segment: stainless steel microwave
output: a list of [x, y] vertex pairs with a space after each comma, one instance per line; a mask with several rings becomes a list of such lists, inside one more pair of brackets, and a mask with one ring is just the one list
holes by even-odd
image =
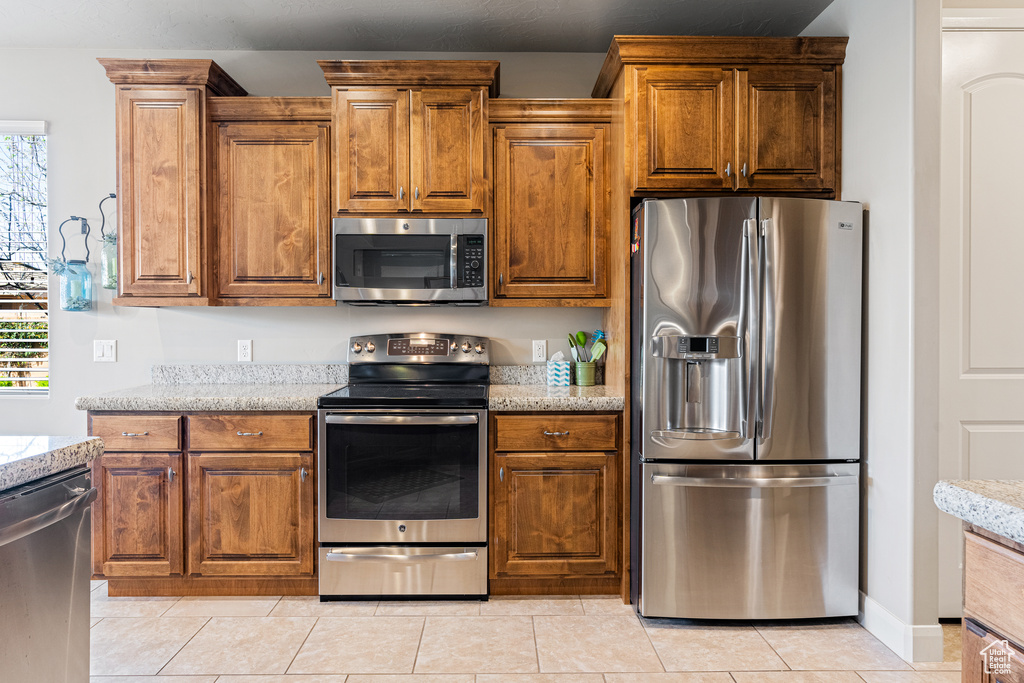
[[355, 305], [485, 305], [487, 301], [487, 219], [478, 218], [334, 218], [333, 223], [333, 299]]

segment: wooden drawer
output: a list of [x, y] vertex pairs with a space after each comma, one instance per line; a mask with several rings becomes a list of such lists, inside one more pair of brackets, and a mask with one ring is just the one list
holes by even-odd
[[90, 435], [102, 438], [105, 446], [105, 451], [180, 451], [182, 446], [181, 439], [181, 415], [89, 415], [89, 429]]
[[997, 633], [988, 631], [986, 627], [969, 619], [964, 619], [962, 627], [962, 683], [1024, 683], [1024, 661], [1021, 657], [1021, 650], [1018, 644], [1007, 640]]
[[189, 439], [189, 449], [194, 451], [308, 451], [313, 449], [313, 414], [231, 414], [227, 415], [188, 415]]
[[578, 413], [553, 413], [549, 415], [513, 415], [501, 414], [495, 415], [496, 451], [588, 451], [617, 449], [616, 429], [617, 419], [615, 415], [597, 415]]
[[967, 531], [965, 535], [964, 598], [964, 609], [977, 619], [1006, 637], [1019, 642], [1024, 642], [1024, 554]]

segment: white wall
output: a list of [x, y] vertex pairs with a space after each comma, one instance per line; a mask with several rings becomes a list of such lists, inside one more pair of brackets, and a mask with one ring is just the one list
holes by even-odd
[[849, 35], [850, 40], [843, 72], [843, 198], [862, 201], [869, 210], [865, 260], [865, 358], [863, 440], [865, 506], [863, 534], [862, 583], [864, 625], [901, 656], [918, 662], [941, 658], [941, 631], [937, 625], [936, 557], [933, 503], [929, 494], [937, 472], [936, 427], [937, 301], [928, 286], [936, 276], [937, 223], [934, 205], [937, 194], [937, 114], [928, 111], [930, 97], [932, 112], [938, 112], [939, 72], [939, 0], [836, 0], [805, 30], [804, 35]]
[[[85, 415], [73, 409], [74, 397], [148, 383], [152, 364], [183, 362], [234, 362], [238, 338], [253, 339], [255, 362], [344, 362], [346, 339], [353, 334], [417, 330], [475, 334], [493, 337], [492, 362], [498, 364], [529, 363], [531, 339], [549, 339], [549, 353], [562, 348], [567, 354], [566, 333], [582, 329], [590, 331], [601, 326], [601, 309], [373, 309], [344, 307], [175, 308], [153, 309], [111, 307], [111, 291], [99, 288], [97, 273], [99, 241], [91, 245], [94, 258], [90, 261], [98, 304], [88, 313], [51, 312], [51, 397], [44, 399], [0, 398], [0, 434], [85, 434]], [[0, 49], [0, 120], [44, 120], [48, 122], [50, 255], [58, 257], [61, 245], [55, 227], [71, 214], [88, 217], [98, 238], [100, 199], [116, 189], [114, 146], [114, 87], [107, 79], [96, 57], [212, 58], [253, 95], [325, 96], [330, 93], [316, 59], [434, 57], [501, 60], [501, 95], [511, 97], [588, 97], [605, 55], [601, 54], [536, 54], [530, 53], [468, 54], [295, 52], [58, 50]], [[92, 362], [93, 339], [117, 339], [118, 363], [110, 364]], [[69, 238], [68, 259], [85, 256], [80, 237]]]

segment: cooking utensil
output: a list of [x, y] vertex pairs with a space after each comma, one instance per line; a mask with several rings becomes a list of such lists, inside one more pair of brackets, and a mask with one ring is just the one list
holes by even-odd
[[600, 359], [604, 354], [607, 349], [607, 345], [602, 338], [594, 343], [591, 349], [591, 361], [596, 361]]

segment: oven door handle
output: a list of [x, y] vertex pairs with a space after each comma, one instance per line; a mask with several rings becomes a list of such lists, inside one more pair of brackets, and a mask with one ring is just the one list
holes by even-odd
[[466, 425], [479, 423], [479, 416], [471, 414], [461, 415], [379, 415], [357, 414], [329, 414], [324, 417], [327, 424], [356, 424], [360, 425], [381, 424], [400, 426], [411, 425]]
[[464, 552], [432, 554], [419, 554], [413, 555], [378, 553], [374, 554], [354, 553], [335, 551], [329, 551], [326, 555], [326, 560], [340, 562], [416, 562], [424, 560], [435, 561], [460, 561], [477, 560], [479, 551], [473, 550]]

